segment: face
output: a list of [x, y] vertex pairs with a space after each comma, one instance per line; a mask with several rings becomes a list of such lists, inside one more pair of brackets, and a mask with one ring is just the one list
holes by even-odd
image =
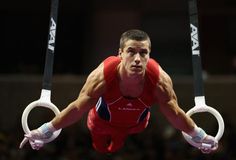
[[145, 40], [146, 41], [127, 40], [125, 43], [124, 47], [122, 50], [120, 47], [119, 51], [119, 55], [121, 58], [121, 64], [128, 76], [133, 76], [144, 75], [147, 63], [149, 59], [150, 55], [149, 41]]

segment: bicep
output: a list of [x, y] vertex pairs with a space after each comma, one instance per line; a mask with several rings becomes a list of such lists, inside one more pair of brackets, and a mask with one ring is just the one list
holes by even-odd
[[81, 90], [79, 95], [77, 99], [74, 103], [78, 105], [80, 107], [85, 107], [89, 106], [91, 107], [95, 105], [98, 99], [103, 93], [105, 89], [105, 83], [103, 75], [103, 65], [101, 64], [92, 72], [91, 72]]
[[164, 114], [167, 119], [171, 122], [174, 127], [187, 132], [191, 131], [194, 125], [194, 123], [190, 117], [188, 116], [186, 116], [185, 112], [180, 108], [178, 104], [176, 95], [174, 91], [172, 82], [169, 76], [168, 76], [162, 69], [159, 83], [157, 86], [157, 95], [159, 98], [160, 111]]
[[181, 111], [181, 110], [178, 105], [177, 98], [175, 92], [173, 88], [173, 84], [171, 79], [169, 75], [164, 71], [160, 68], [160, 78], [158, 83], [156, 87], [156, 95], [158, 103], [160, 107], [160, 110], [165, 114], [169, 115], [176, 114]]

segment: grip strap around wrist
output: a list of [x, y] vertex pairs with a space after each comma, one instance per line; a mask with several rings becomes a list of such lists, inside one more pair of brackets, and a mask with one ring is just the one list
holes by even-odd
[[195, 126], [193, 132], [190, 133], [190, 137], [191, 136], [193, 141], [197, 142], [201, 142], [207, 135], [206, 133], [202, 128]]
[[52, 124], [51, 122], [47, 122], [49, 123], [44, 123], [40, 128], [39, 126], [39, 131], [48, 138], [52, 136], [53, 132], [56, 131], [56, 130]]

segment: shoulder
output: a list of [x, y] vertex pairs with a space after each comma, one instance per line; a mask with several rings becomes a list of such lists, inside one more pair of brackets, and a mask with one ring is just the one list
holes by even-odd
[[88, 76], [82, 90], [84, 90], [88, 96], [96, 98], [102, 95], [105, 89], [105, 83], [103, 71], [104, 65], [102, 62], [98, 67], [91, 72]]
[[150, 58], [147, 64], [147, 68], [146, 69], [147, 75], [151, 81], [153, 85], [154, 83], [154, 85], [159, 81], [160, 77], [160, 67], [158, 63], [158, 62], [151, 58]]
[[90, 73], [86, 81], [86, 82], [91, 88], [96, 90], [98, 88], [103, 88], [105, 87], [105, 83], [109, 77], [111, 77], [117, 68], [117, 66], [120, 62], [120, 58], [116, 56], [111, 56], [107, 58], [99, 65], [99, 66]]
[[106, 58], [103, 62], [103, 63], [108, 64], [113, 63], [120, 62], [120, 57], [116, 56], [110, 56]]
[[109, 70], [116, 68], [117, 66], [121, 61], [120, 57], [116, 56], [111, 56], [107, 58], [103, 61], [104, 69]]
[[171, 86], [173, 86], [173, 84], [171, 78], [167, 72], [165, 72], [159, 65], [159, 72], [160, 70], [159, 78], [159, 82], [157, 83], [164, 85], [162, 84], [167, 84]]
[[156, 85], [156, 95], [158, 98], [160, 102], [160, 100], [163, 101], [168, 101], [173, 98], [175, 98], [175, 94], [173, 88], [173, 84], [170, 76], [159, 66], [159, 79]]
[[120, 58], [116, 56], [110, 56], [104, 60], [103, 61], [99, 66], [90, 73], [87, 79], [87, 81], [96, 81], [101, 82], [99, 81], [104, 81], [106, 74], [105, 72], [109, 72], [107, 71], [116, 69], [117, 66], [120, 62]]
[[153, 79], [155, 85], [158, 84], [160, 84], [158, 85], [165, 83], [163, 84], [167, 83], [172, 85], [172, 81], [170, 77], [162, 68], [159, 64], [158, 62], [151, 58], [150, 58], [147, 65], [147, 69], [146, 70], [149, 77]]
[[116, 56], [111, 56], [107, 58], [103, 61], [103, 70], [104, 78], [107, 83], [108, 84], [113, 81], [113, 80], [116, 76], [117, 72], [117, 67], [120, 63], [121, 61], [120, 57]]

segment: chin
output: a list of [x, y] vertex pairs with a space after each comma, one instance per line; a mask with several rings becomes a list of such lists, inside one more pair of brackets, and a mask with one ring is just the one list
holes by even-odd
[[136, 76], [140, 76], [145, 75], [143, 73], [145, 72], [141, 71], [132, 71], [131, 73], [130, 71], [130, 76], [133, 76], [131, 77]]

